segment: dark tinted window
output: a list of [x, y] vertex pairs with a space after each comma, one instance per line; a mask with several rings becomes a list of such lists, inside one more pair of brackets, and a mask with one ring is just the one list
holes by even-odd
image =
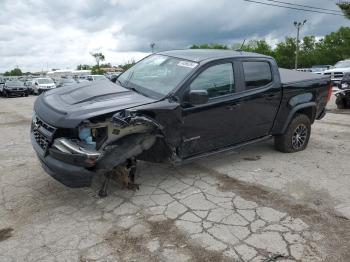
[[221, 64], [210, 67], [204, 71], [191, 83], [190, 88], [192, 90], [206, 90], [210, 98], [211, 98], [235, 92], [234, 78], [232, 65], [230, 62], [225, 64]]
[[272, 75], [270, 65], [268, 62], [243, 62], [244, 75], [245, 79], [246, 87], [247, 90], [256, 88], [264, 86], [272, 82]]

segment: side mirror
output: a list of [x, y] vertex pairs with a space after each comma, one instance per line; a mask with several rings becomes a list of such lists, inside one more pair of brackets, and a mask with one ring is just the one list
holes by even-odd
[[205, 90], [190, 90], [188, 94], [188, 99], [187, 99], [189, 104], [194, 105], [200, 105], [205, 104], [208, 102], [209, 98], [208, 92]]
[[37, 81], [36, 83], [35, 81], [35, 85], [38, 85]]

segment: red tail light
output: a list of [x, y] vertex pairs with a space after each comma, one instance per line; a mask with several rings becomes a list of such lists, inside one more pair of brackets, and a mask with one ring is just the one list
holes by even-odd
[[330, 101], [332, 94], [333, 89], [332, 84], [330, 84], [328, 89], [327, 102], [328, 103]]

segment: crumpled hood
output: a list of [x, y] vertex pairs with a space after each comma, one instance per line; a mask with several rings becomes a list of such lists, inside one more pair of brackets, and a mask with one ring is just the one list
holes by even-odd
[[151, 103], [156, 102], [156, 100], [149, 98], [106, 80], [107, 81], [97, 81], [84, 83], [74, 86], [69, 86], [55, 89], [47, 92], [38, 97], [35, 103], [34, 109], [37, 115], [43, 120], [52, 126], [66, 128], [73, 128], [79, 125], [82, 121], [92, 117], [114, 112], [124, 109]]

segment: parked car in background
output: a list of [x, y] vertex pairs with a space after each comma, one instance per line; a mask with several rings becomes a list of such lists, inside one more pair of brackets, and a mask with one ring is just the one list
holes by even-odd
[[0, 91], [1, 95], [5, 97], [16, 96], [28, 96], [29, 93], [27, 88], [22, 81], [14, 80], [10, 81], [6, 81], [3, 85], [0, 86]]
[[106, 76], [108, 79], [114, 83], [115, 83], [117, 79], [121, 73], [119, 72], [115, 72], [117, 73], [110, 74]]
[[5, 79], [2, 77], [0, 77], [0, 89], [1, 87], [1, 86], [5, 84]]
[[50, 90], [56, 87], [55, 83], [54, 82], [51, 78], [36, 78], [32, 80], [32, 84], [33, 92], [34, 95], [38, 95], [42, 93], [43, 92]]
[[33, 94], [33, 90], [32, 81], [28, 81], [30, 80], [26, 81], [25, 80], [24, 85], [27, 87], [28, 91], [29, 94]]
[[325, 71], [333, 68], [333, 66], [331, 65], [315, 65], [311, 67], [311, 69], [312, 73], [321, 74], [325, 73], [323, 72]]
[[350, 72], [350, 59], [346, 60], [345, 60], [337, 62], [334, 66], [334, 68], [324, 71], [324, 75], [329, 75], [331, 78], [332, 83], [339, 88], [341, 84], [344, 74]]
[[2, 94], [2, 90], [3, 86], [5, 83], [5, 78], [0, 77], [0, 96]]
[[60, 78], [62, 79], [58, 79], [56, 83], [56, 87], [58, 88], [59, 87], [74, 86], [78, 84], [74, 79], [70, 78]]

